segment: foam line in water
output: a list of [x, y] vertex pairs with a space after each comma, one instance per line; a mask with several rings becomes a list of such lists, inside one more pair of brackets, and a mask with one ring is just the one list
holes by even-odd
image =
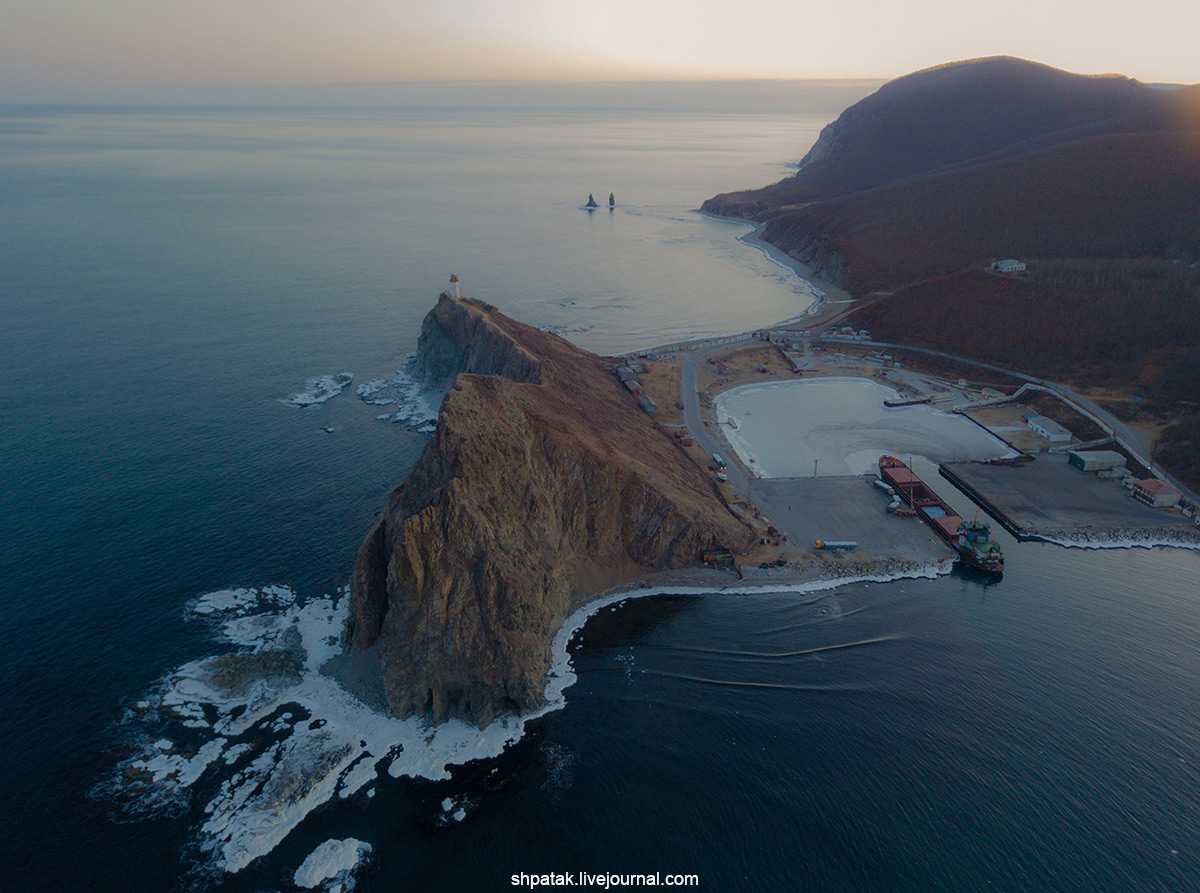
[[673, 650], [691, 653], [722, 655], [771, 659], [780, 659], [807, 655], [822, 652], [855, 648], [867, 645], [895, 640], [901, 637], [894, 635], [887, 635], [853, 642], [827, 645], [797, 651], [777, 653], [771, 653], [683, 647], [677, 647]]
[[676, 680], [710, 685], [739, 688], [754, 688], [774, 690], [804, 691], [838, 693], [867, 691], [863, 685], [837, 684], [792, 684], [731, 680], [727, 680], [673, 673], [653, 672], [650, 674]]

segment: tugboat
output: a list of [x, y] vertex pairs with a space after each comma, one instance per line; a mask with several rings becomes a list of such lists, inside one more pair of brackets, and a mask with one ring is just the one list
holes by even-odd
[[1000, 546], [991, 535], [989, 525], [976, 519], [970, 522], [965, 521], [913, 473], [905, 463], [891, 456], [882, 456], [879, 460], [879, 469], [882, 479], [893, 488], [896, 494], [945, 541], [954, 548], [963, 563], [982, 572], [998, 576], [1004, 572], [1004, 559]]
[[976, 519], [970, 522], [964, 522], [958, 526], [958, 540], [954, 544], [965, 564], [984, 572], [998, 576], [1002, 574], [1004, 569], [1004, 560], [1002, 550], [991, 534], [989, 525]]

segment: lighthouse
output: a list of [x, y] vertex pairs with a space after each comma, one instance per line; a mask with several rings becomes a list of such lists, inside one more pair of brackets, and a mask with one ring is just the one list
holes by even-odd
[[459, 283], [458, 277], [456, 273], [452, 273], [449, 280], [453, 290], [453, 295], [456, 299], [460, 298]]

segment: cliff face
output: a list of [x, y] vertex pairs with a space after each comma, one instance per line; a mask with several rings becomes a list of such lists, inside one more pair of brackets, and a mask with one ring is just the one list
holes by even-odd
[[571, 609], [596, 590], [650, 570], [696, 564], [703, 549], [716, 545], [739, 549], [748, 545], [748, 533], [729, 514], [708, 480], [619, 386], [608, 363], [554, 336], [511, 321], [486, 305], [443, 296], [423, 324], [418, 359], [429, 382], [458, 373], [444, 400], [434, 438], [361, 546], [353, 579], [353, 648], [377, 647], [389, 706], [398, 715], [429, 714], [435, 722], [455, 716], [484, 726], [502, 712], [532, 710], [542, 704], [551, 640]]
[[439, 389], [447, 387], [459, 373], [466, 372], [484, 375], [496, 375], [518, 382], [541, 383], [541, 363], [524, 346], [490, 322], [488, 314], [464, 312], [464, 306], [445, 297], [426, 315], [418, 342], [418, 362], [426, 386]]

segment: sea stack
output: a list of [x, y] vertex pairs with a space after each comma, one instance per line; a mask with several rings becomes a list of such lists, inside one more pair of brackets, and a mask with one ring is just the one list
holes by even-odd
[[416, 361], [428, 385], [449, 384], [433, 438], [360, 548], [352, 583], [351, 644], [358, 651], [376, 649], [388, 706], [397, 716], [428, 715], [435, 723], [454, 717], [484, 726], [503, 713], [530, 711], [542, 706], [552, 638], [572, 610], [598, 592], [652, 571], [700, 564], [701, 551], [710, 548], [746, 549], [751, 534], [731, 516], [711, 481], [639, 406], [612, 373], [614, 362], [589, 353], [556, 336], [509, 319], [488, 304], [443, 294], [423, 323]]

